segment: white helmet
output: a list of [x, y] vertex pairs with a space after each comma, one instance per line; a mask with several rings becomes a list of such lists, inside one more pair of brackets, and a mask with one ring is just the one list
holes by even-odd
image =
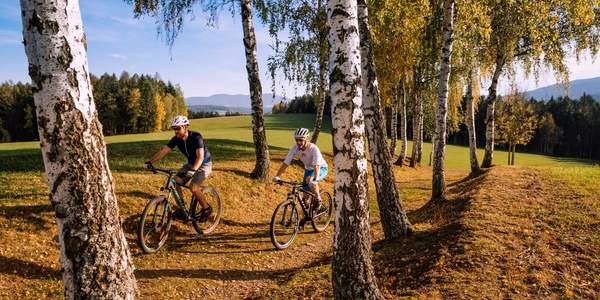
[[187, 117], [186, 116], [178, 115], [173, 118], [171, 122], [170, 127], [174, 127], [178, 126], [189, 125], [189, 121]]
[[298, 128], [295, 132], [294, 137], [297, 138], [308, 138], [309, 134], [309, 130], [305, 128]]

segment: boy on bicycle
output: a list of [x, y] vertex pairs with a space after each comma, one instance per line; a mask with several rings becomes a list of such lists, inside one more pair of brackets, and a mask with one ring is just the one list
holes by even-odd
[[[185, 155], [187, 159], [187, 163], [183, 165], [174, 178], [177, 183], [176, 189], [182, 200], [183, 198], [183, 191], [181, 186], [184, 185], [191, 179], [191, 191], [202, 207], [199, 217], [200, 222], [205, 222], [212, 213], [212, 208], [207, 202], [202, 191], [202, 182], [209, 176], [212, 171], [212, 164], [211, 155], [203, 139], [202, 135], [198, 132], [188, 130], [189, 124], [189, 120], [184, 116], [175, 116], [170, 124], [170, 128], [174, 130], [175, 136], [153, 156], [154, 157], [145, 163], [149, 167], [155, 162], [160, 160], [177, 146], [181, 153]], [[173, 214], [173, 218], [184, 220], [188, 219], [186, 212], [175, 204], [176, 209]]]
[[305, 128], [299, 128], [294, 132], [294, 137], [296, 142], [291, 148], [273, 180], [274, 182], [278, 182], [280, 177], [291, 163], [294, 157], [298, 157], [303, 162], [305, 170], [303, 178], [303, 189], [312, 192], [316, 195], [319, 202], [317, 213], [321, 213], [327, 209], [322, 205], [322, 201], [319, 189], [318, 182], [323, 180], [327, 176], [328, 170], [328, 166], [321, 153], [317, 145], [308, 141], [309, 134], [309, 130]]

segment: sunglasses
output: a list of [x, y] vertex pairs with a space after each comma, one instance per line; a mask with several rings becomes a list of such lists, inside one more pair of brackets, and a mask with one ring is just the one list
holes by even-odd
[[295, 139], [296, 142], [300, 142], [305, 141], [305, 139]]
[[179, 126], [175, 126], [170, 128], [175, 131], [178, 131], [183, 127]]

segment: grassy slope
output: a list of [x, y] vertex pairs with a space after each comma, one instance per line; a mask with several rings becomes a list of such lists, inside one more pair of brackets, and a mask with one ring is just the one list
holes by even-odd
[[[383, 244], [376, 203], [372, 202], [373, 227], [376, 270], [385, 293], [393, 298], [413, 295], [478, 297], [477, 291], [493, 292], [510, 275], [503, 293], [514, 298], [529, 296], [588, 296], [600, 290], [597, 270], [600, 259], [594, 249], [600, 248], [598, 221], [600, 217], [600, 168], [583, 161], [519, 153], [516, 163], [534, 168], [498, 168], [480, 178], [457, 184], [447, 206], [421, 208], [427, 201], [430, 192], [431, 172], [427, 167], [417, 169], [395, 168], [403, 200], [417, 231], [414, 237], [395, 244]], [[162, 178], [141, 172], [140, 165], [171, 136], [171, 132], [107, 137], [109, 161], [114, 175], [125, 230], [132, 247], [142, 297], [175, 297], [179, 295], [202, 294], [209, 298], [267, 296], [279, 291], [308, 296], [330, 296], [331, 227], [324, 235], [302, 234], [291, 250], [274, 252], [266, 234], [271, 211], [286, 193], [285, 188], [259, 184], [247, 178], [253, 164], [253, 150], [249, 116], [194, 120], [192, 127], [204, 133], [215, 159], [215, 172], [208, 183], [217, 187], [226, 201], [224, 221], [214, 236], [195, 239], [188, 226], [180, 225], [166, 250], [151, 256], [141, 256], [133, 241], [136, 221], [146, 199], [154, 194]], [[28, 297], [61, 296], [61, 289], [55, 226], [37, 143], [0, 144], [0, 228], [0, 298], [15, 296]], [[290, 136], [294, 127], [309, 127], [314, 117], [307, 115], [286, 115], [267, 117], [268, 139], [277, 165], [292, 142]], [[486, 262], [467, 267], [463, 263], [481, 260], [483, 255], [495, 258], [505, 256], [508, 245], [520, 251], [512, 251], [520, 255], [533, 251], [543, 257], [564, 257], [570, 260], [544, 262], [532, 267], [509, 255], [506, 262], [489, 261], [493, 267], [481, 268]], [[449, 146], [447, 151], [448, 181], [457, 183], [466, 176], [468, 153], [465, 147]], [[540, 244], [530, 244], [531, 239], [553, 242], [560, 250], [544, 251]], [[179, 154], [171, 154], [163, 164], [174, 169], [182, 162]], [[331, 152], [331, 135], [323, 134], [318, 145], [326, 152]], [[512, 226], [509, 234], [495, 232], [505, 218], [511, 218]], [[301, 170], [295, 166], [288, 177], [300, 177]], [[496, 152], [497, 162], [504, 163], [506, 153]], [[552, 272], [535, 272], [536, 268], [551, 268]], [[539, 224], [546, 224], [542, 234], [537, 234]], [[468, 247], [451, 249], [459, 241]], [[514, 264], [527, 266], [520, 270], [509, 267]], [[324, 185], [331, 190], [332, 175]], [[557, 277], [562, 275], [564, 283], [556, 285]], [[525, 194], [528, 198], [525, 206], [520, 205]], [[443, 278], [457, 278], [444, 283]], [[582, 262], [573, 266], [568, 261]]]

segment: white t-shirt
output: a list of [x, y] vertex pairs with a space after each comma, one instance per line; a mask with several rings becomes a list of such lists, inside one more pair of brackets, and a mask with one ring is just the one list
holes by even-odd
[[327, 164], [322, 155], [318, 147], [314, 143], [309, 143], [305, 150], [300, 149], [297, 144], [294, 144], [289, 151], [287, 156], [284, 161], [285, 165], [290, 165], [294, 157], [298, 158], [303, 162], [305, 169], [313, 170], [315, 165], [326, 166]]

